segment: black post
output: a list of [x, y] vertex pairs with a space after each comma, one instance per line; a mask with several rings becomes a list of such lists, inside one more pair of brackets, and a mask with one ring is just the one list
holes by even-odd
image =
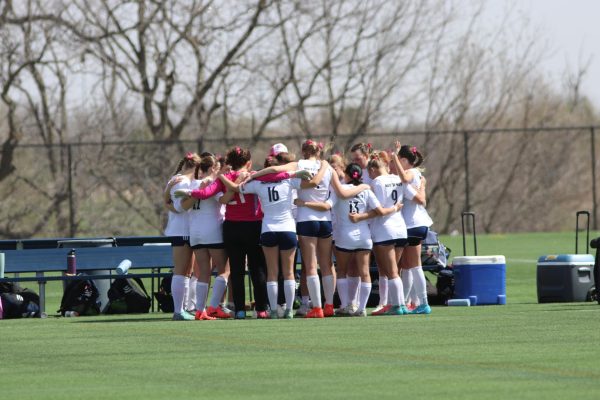
[[468, 135], [467, 131], [463, 132], [464, 156], [465, 180], [465, 204], [464, 211], [466, 212], [470, 210], [470, 193], [469, 170], [469, 154], [468, 149], [469, 151]]
[[72, 148], [71, 144], [67, 144], [67, 158], [68, 188], [69, 210], [69, 234], [70, 238], [75, 236], [75, 212], [73, 190], [73, 171], [72, 152]]
[[591, 148], [591, 163], [592, 185], [592, 203], [593, 201], [592, 209], [593, 221], [592, 219], [593, 224], [593, 228], [595, 231], [598, 230], [597, 219], [597, 209], [596, 186], [596, 166], [595, 143], [595, 128], [591, 126], [590, 130]]

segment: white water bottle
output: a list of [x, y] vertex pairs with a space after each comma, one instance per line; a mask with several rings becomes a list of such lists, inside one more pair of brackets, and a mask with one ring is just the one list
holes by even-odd
[[116, 269], [116, 273], [119, 275], [123, 275], [127, 274], [129, 268], [131, 267], [132, 263], [129, 259], [125, 259], [120, 262]]

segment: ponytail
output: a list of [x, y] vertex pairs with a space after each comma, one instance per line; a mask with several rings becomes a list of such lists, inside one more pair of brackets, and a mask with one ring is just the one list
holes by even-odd
[[360, 185], [362, 182], [362, 169], [359, 165], [355, 163], [350, 163], [345, 169], [344, 173], [350, 177], [350, 183], [356, 186]]
[[418, 151], [416, 146], [402, 145], [398, 153], [398, 157], [402, 158], [406, 158], [408, 160], [412, 167], [416, 168], [423, 164], [424, 158], [422, 154]]

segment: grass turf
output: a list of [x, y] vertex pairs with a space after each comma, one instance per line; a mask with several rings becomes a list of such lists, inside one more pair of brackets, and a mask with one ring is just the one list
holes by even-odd
[[[479, 237], [479, 254], [504, 254], [507, 258], [507, 306], [435, 307], [429, 316], [346, 318], [312, 320], [172, 322], [167, 314], [9, 320], [0, 322], [0, 385], [4, 398], [34, 399], [97, 398], [163, 399], [168, 398], [408, 398], [481, 399], [596, 398], [600, 388], [600, 368], [597, 364], [597, 345], [600, 341], [600, 305], [592, 303], [536, 304], [535, 262], [539, 255], [574, 252], [573, 233], [551, 234], [488, 235]], [[443, 236], [443, 242], [453, 249], [453, 255], [462, 255], [462, 238]], [[51, 303], [60, 297], [59, 293], [49, 293], [49, 311]]]

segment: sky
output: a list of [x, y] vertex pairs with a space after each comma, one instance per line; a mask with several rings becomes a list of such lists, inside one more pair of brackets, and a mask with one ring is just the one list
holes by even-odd
[[[596, 108], [600, 108], [600, 0], [518, 0], [515, 4], [518, 9], [530, 18], [531, 24], [535, 27], [539, 27], [542, 34], [548, 42], [549, 48], [548, 57], [543, 60], [542, 69], [552, 78], [562, 80], [566, 69], [574, 71], [590, 63], [582, 84], [581, 92], [592, 100]], [[500, 3], [506, 0], [487, 0]]]

